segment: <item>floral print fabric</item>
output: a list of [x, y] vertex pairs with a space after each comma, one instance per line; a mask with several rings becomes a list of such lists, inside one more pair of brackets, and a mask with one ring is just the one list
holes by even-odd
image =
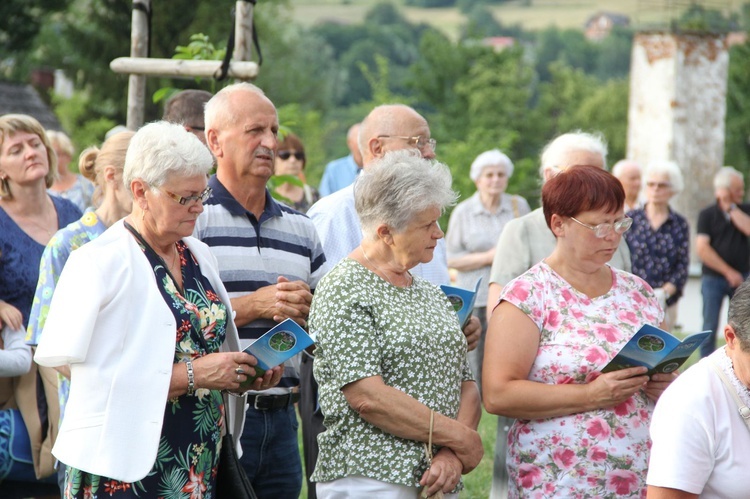
[[345, 385], [371, 376], [381, 376], [385, 384], [402, 391], [439, 413], [455, 419], [458, 413], [462, 382], [473, 379], [467, 362], [466, 341], [450, 302], [437, 287], [418, 277], [406, 288], [392, 286], [354, 260], [345, 257], [317, 286], [310, 313], [310, 331], [318, 335], [313, 370], [319, 385], [319, 402], [324, 415], [325, 430], [318, 438], [320, 450], [312, 481], [324, 482], [355, 475], [395, 484], [415, 487], [427, 467], [423, 443], [388, 434], [364, 420], [348, 404], [341, 389]]
[[[647, 468], [650, 443], [648, 428], [653, 405], [641, 391], [616, 407], [539, 420], [517, 420], [511, 429], [508, 438], [509, 497], [645, 497]], [[637, 330], [645, 323], [657, 326], [662, 322], [663, 313], [650, 287], [638, 277], [612, 268], [613, 286], [607, 294], [592, 299], [576, 290], [543, 261], [507, 285], [500, 298], [519, 308], [538, 326], [540, 335], [537, 355], [529, 374], [529, 380], [549, 384], [587, 383], [599, 376], [601, 370]]]
[[658, 288], [669, 282], [675, 285], [677, 292], [666, 301], [668, 306], [676, 303], [681, 296], [688, 277], [688, 271], [690, 256], [689, 242], [690, 238], [688, 224], [685, 218], [670, 209], [668, 218], [658, 229], [654, 230], [646, 215], [645, 209], [640, 209], [627, 213], [633, 220], [633, 224], [630, 230], [624, 234], [631, 253], [633, 274], [637, 275], [647, 282], [654, 288]]
[[[88, 498], [105, 497], [128, 498], [137, 497], [148, 498], [215, 499], [215, 482], [219, 458], [221, 431], [224, 424], [224, 412], [223, 399], [220, 391], [199, 388], [193, 396], [183, 395], [167, 400], [158, 454], [151, 472], [143, 479], [132, 484], [94, 475], [69, 467], [66, 474], [65, 498]], [[177, 289], [160, 259], [151, 251], [143, 250], [153, 267], [163, 298], [173, 312], [177, 325], [176, 335], [175, 364], [219, 351], [226, 335], [227, 314], [225, 305], [221, 302], [208, 281], [202, 274], [197, 262], [185, 244], [181, 240], [177, 244], [182, 270], [184, 293]]]

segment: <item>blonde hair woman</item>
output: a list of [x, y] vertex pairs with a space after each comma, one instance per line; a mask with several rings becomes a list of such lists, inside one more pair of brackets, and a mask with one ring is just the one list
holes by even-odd
[[74, 145], [66, 134], [60, 131], [48, 131], [47, 134], [51, 145], [57, 156], [58, 163], [57, 174], [57, 178], [50, 188], [51, 193], [60, 197], [70, 200], [83, 211], [90, 206], [92, 206], [92, 198], [94, 191], [94, 184], [81, 174], [77, 174], [71, 171], [69, 167], [75, 151]]

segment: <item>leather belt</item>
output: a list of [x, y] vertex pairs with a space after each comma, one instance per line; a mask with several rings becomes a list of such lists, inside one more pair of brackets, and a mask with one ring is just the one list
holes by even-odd
[[266, 395], [256, 394], [248, 396], [248, 401], [251, 407], [260, 411], [268, 411], [286, 408], [299, 401], [301, 395], [297, 392], [280, 395]]

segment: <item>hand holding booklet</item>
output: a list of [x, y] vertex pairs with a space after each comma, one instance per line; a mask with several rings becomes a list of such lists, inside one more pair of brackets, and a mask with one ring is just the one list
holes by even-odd
[[644, 366], [650, 370], [646, 374], [650, 376], [657, 373], [670, 373], [678, 369], [690, 356], [710, 335], [710, 331], [699, 332], [688, 336], [682, 341], [669, 333], [657, 327], [645, 323], [606, 366], [602, 369], [602, 373], [633, 367]]
[[246, 389], [258, 377], [263, 375], [265, 371], [281, 364], [314, 343], [314, 339], [300, 326], [291, 319], [286, 319], [272, 328], [243, 350], [257, 359], [258, 363], [254, 368], [256, 372], [255, 376], [248, 375], [247, 379], [241, 386]]
[[445, 285], [440, 286], [441, 290], [445, 293], [458, 315], [459, 324], [463, 328], [469, 321], [476, 299], [482, 279], [481, 276], [477, 281], [473, 291], [457, 287]]

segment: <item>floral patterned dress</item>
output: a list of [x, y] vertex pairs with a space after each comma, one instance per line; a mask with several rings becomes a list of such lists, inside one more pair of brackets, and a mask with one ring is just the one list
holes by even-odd
[[[646, 479], [650, 442], [648, 430], [653, 405], [641, 390], [624, 402], [614, 407], [541, 420], [517, 420], [511, 429], [508, 438], [509, 497], [563, 497], [572, 498], [597, 497], [646, 497]], [[501, 298], [519, 308], [538, 326], [540, 332], [538, 353], [529, 375], [529, 380], [549, 384], [587, 383], [599, 376], [601, 370], [637, 330], [645, 323], [659, 326], [664, 315], [650, 287], [642, 279], [628, 273], [611, 268], [614, 283], [608, 293], [593, 299], [579, 292], [543, 261], [504, 287]]]
[[[211, 499], [215, 497], [215, 481], [219, 458], [221, 431], [224, 424], [224, 407], [221, 392], [217, 390], [198, 389], [193, 396], [184, 395], [168, 400], [166, 405], [158, 454], [152, 470], [144, 479], [134, 483], [127, 483], [91, 474], [69, 467], [67, 471], [64, 497], [94, 499], [98, 497], [130, 498], [134, 497], [149, 498]], [[183, 277], [184, 293], [178, 290], [163, 263], [150, 248], [141, 247], [152, 266], [163, 297], [173, 313], [177, 324], [174, 363], [183, 362], [189, 358], [194, 359], [219, 350], [226, 336], [227, 313], [226, 308], [200, 270], [198, 263], [184, 243], [180, 240], [177, 244]]]

